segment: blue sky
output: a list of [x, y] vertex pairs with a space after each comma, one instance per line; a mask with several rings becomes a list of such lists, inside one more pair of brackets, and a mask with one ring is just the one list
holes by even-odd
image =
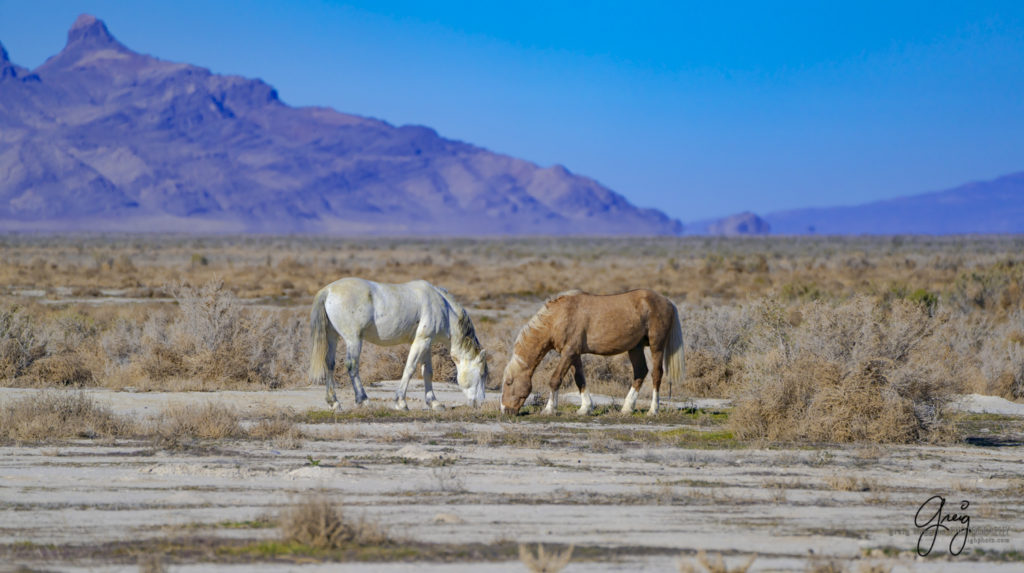
[[424, 124], [444, 135], [546, 165], [558, 164], [596, 179], [640, 205], [656, 207], [687, 222], [747, 210], [763, 213], [797, 207], [850, 204], [941, 189], [1024, 169], [1024, 2], [502, 2], [230, 2], [181, 0], [174, 2], [0, 0], [0, 39], [15, 63], [34, 68], [63, 47], [67, 30], [80, 12], [102, 18], [116, 37], [135, 51], [268, 81], [290, 105], [322, 105], [399, 124]]

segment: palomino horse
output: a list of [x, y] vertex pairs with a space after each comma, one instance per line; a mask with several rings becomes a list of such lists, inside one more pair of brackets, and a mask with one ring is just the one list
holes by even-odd
[[310, 316], [312, 341], [311, 362], [309, 376], [312, 383], [326, 383], [326, 401], [335, 411], [339, 405], [334, 389], [333, 373], [337, 340], [340, 335], [346, 346], [345, 365], [351, 380], [356, 403], [360, 404], [367, 399], [359, 374], [359, 358], [363, 340], [386, 346], [407, 343], [411, 345], [400, 385], [395, 395], [395, 409], [408, 409], [405, 399], [407, 388], [417, 366], [422, 364], [426, 405], [435, 409], [443, 408], [432, 390], [432, 372], [430, 348], [433, 341], [440, 340], [448, 345], [457, 369], [457, 382], [472, 406], [482, 403], [488, 374], [485, 354], [477, 339], [473, 325], [465, 309], [444, 289], [421, 280], [400, 284], [383, 284], [357, 278], [344, 278], [325, 286], [316, 295]]
[[592, 402], [583, 373], [581, 354], [612, 355], [627, 352], [633, 367], [634, 379], [621, 410], [627, 414], [634, 410], [639, 390], [648, 371], [643, 346], [651, 348], [653, 393], [649, 414], [658, 413], [660, 387], [664, 374], [670, 383], [683, 380], [684, 372], [683, 340], [680, 319], [675, 305], [663, 296], [650, 290], [634, 290], [625, 293], [610, 295], [593, 295], [577, 291], [566, 292], [549, 299], [520, 331], [513, 347], [513, 355], [504, 371], [501, 411], [516, 414], [532, 391], [532, 376], [538, 365], [550, 350], [560, 353], [561, 357], [550, 381], [551, 394], [543, 413], [550, 414], [556, 411], [558, 388], [569, 367], [573, 366], [575, 381], [581, 396], [580, 415], [592, 411]]

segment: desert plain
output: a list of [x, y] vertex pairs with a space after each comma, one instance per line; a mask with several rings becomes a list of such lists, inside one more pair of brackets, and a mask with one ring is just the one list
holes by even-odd
[[[1024, 556], [1024, 240], [1013, 237], [728, 239], [317, 239], [288, 237], [22, 236], [0, 237], [0, 569], [16, 571], [409, 570], [540, 570], [589, 571], [897, 571], [1019, 570]], [[572, 288], [607, 293], [650, 287], [675, 300], [683, 318], [688, 373], [656, 416], [618, 413], [631, 374], [625, 357], [587, 357], [584, 368], [597, 401], [596, 415], [578, 416], [569, 375], [557, 416], [539, 414], [553, 357], [540, 366], [533, 401], [515, 419], [498, 414], [501, 374], [518, 330], [550, 295]], [[316, 289], [344, 275], [395, 283], [420, 277], [447, 288], [468, 307], [491, 363], [487, 401], [480, 409], [465, 406], [444, 348], [434, 347], [435, 386], [446, 410], [424, 409], [421, 382], [412, 382], [408, 412], [389, 407], [407, 348], [364, 348], [362, 373], [372, 400], [356, 407], [344, 371], [337, 369], [342, 411], [327, 411], [322, 389], [306, 381], [309, 306]]]

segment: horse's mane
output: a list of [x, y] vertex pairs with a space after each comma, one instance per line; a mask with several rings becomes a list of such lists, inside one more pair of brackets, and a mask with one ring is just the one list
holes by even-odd
[[563, 297], [579, 295], [584, 293], [581, 289], [571, 289], [566, 291], [561, 292], [547, 299], [544, 304], [544, 308], [556, 302]]
[[452, 344], [460, 354], [469, 356], [474, 359], [481, 351], [481, 346], [476, 335], [474, 326], [465, 308], [456, 301], [447, 290], [442, 287], [434, 286], [444, 298], [454, 312], [457, 318], [453, 334], [450, 338]]
[[564, 297], [578, 295], [584, 292], [576, 288], [571, 290], [565, 291], [548, 298], [542, 306], [537, 312], [519, 331], [513, 345], [513, 351], [512, 359], [522, 361], [522, 360], [514, 350], [526, 337], [546, 326], [546, 321], [551, 312], [551, 305], [555, 303]]

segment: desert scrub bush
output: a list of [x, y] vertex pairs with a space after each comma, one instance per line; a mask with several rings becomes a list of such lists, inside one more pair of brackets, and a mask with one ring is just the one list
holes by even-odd
[[54, 439], [110, 437], [123, 437], [135, 435], [138, 429], [132, 420], [113, 414], [110, 410], [98, 404], [90, 397], [82, 392], [60, 391], [47, 391], [40, 394], [11, 401], [0, 407], [0, 438], [19, 441], [42, 441]]
[[944, 409], [957, 387], [949, 376], [948, 359], [932, 336], [936, 323], [920, 305], [896, 300], [888, 309], [866, 297], [855, 297], [843, 303], [812, 303], [801, 308], [802, 321], [796, 327], [784, 319], [784, 310], [776, 303], [767, 300], [760, 306], [758, 322], [734, 398], [736, 405], [729, 423], [737, 438], [764, 438], [772, 440], [806, 439], [839, 442], [906, 442], [943, 439], [951, 429]]
[[708, 555], [704, 550], [699, 550], [695, 558], [695, 563], [681, 558], [677, 563], [678, 569], [681, 573], [746, 573], [750, 568], [757, 557], [757, 554], [750, 555], [745, 562], [738, 564], [733, 567], [729, 567], [721, 554]]
[[349, 544], [368, 545], [377, 545], [389, 543], [388, 535], [378, 523], [362, 518], [352, 518], [346, 515], [341, 504], [334, 500], [324, 491], [309, 494], [281, 512], [278, 519], [283, 541], [287, 543], [295, 543], [317, 549], [339, 549]]
[[549, 552], [545, 550], [542, 544], [537, 544], [537, 549], [535, 554], [524, 544], [518, 544], [518, 551], [520, 560], [527, 568], [532, 573], [557, 573], [566, 567], [570, 562], [574, 549], [574, 545], [569, 545], [564, 552]]
[[271, 440], [277, 448], [292, 449], [300, 447], [303, 434], [296, 425], [296, 413], [290, 409], [276, 409], [266, 408], [257, 415], [255, 422], [248, 426], [245, 431], [249, 438], [261, 440]]
[[210, 402], [200, 406], [179, 404], [170, 406], [159, 413], [153, 421], [154, 434], [164, 443], [176, 444], [185, 439], [216, 439], [240, 437], [246, 436], [236, 409]]
[[0, 309], [0, 377], [7, 379], [13, 379], [23, 374], [35, 360], [45, 355], [45, 344], [40, 341], [35, 322], [25, 311], [23, 307], [15, 305]]
[[1016, 312], [1009, 321], [991, 330], [989, 338], [984, 339], [979, 359], [985, 382], [983, 392], [1013, 400], [1024, 400], [1024, 313]]
[[93, 372], [86, 367], [81, 358], [76, 353], [65, 353], [59, 355], [43, 357], [33, 362], [28, 371], [29, 377], [38, 385], [74, 386], [80, 387], [94, 384]]
[[744, 352], [748, 342], [748, 335], [753, 323], [753, 318], [747, 308], [718, 306], [688, 313], [683, 319], [683, 327], [686, 357], [686, 369], [685, 388], [693, 397], [725, 396], [738, 366], [736, 361]]
[[960, 274], [955, 281], [948, 298], [954, 308], [966, 313], [977, 310], [988, 311], [1009, 311], [1022, 308], [1022, 285], [1024, 285], [1024, 265], [1017, 264], [1012, 259], [1003, 261], [981, 268]]
[[304, 380], [301, 370], [305, 361], [307, 335], [301, 312], [296, 309], [247, 308], [218, 280], [197, 288], [179, 284], [169, 289], [178, 303], [177, 312], [172, 309], [154, 311], [141, 326], [120, 320], [101, 337], [101, 346], [107, 353], [108, 371], [138, 371], [146, 379], [164, 384], [185, 380], [205, 382], [200, 386], [231, 387], [256, 386], [274, 388]]

